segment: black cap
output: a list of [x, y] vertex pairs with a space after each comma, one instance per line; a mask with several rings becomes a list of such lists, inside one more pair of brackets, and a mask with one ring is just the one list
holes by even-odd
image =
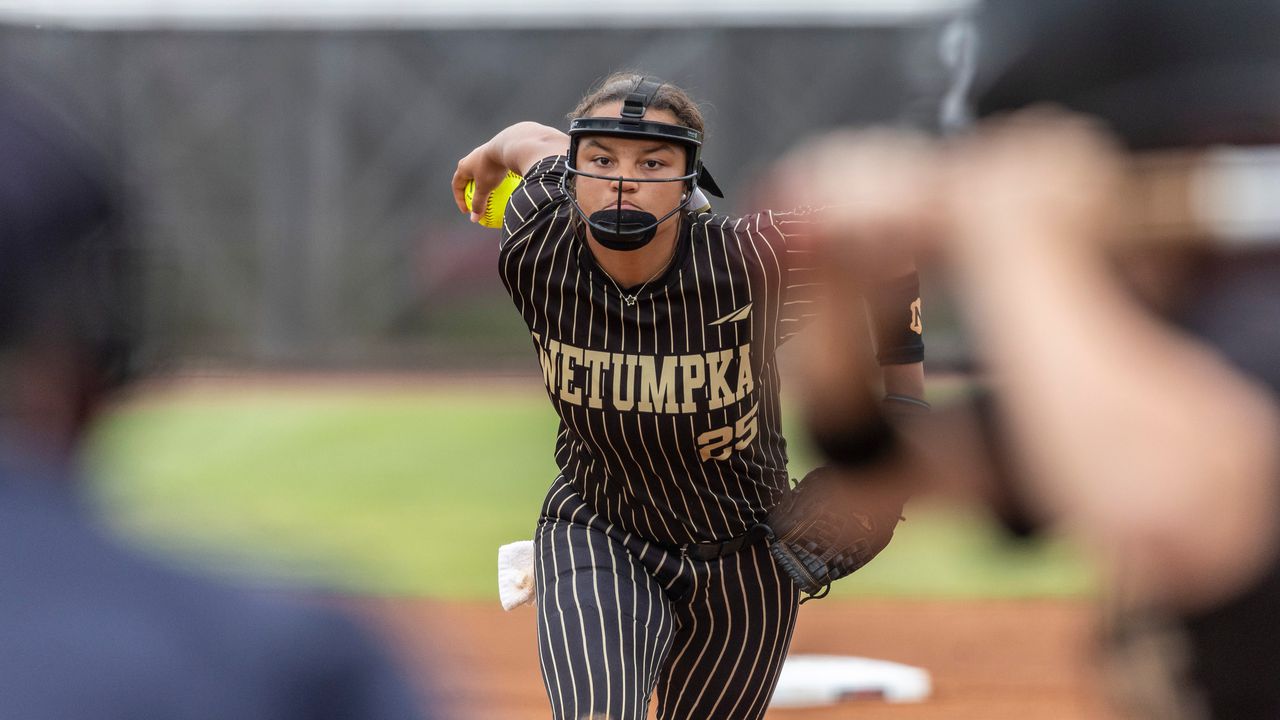
[[27, 332], [53, 293], [67, 293], [67, 280], [77, 262], [83, 262], [86, 243], [110, 224], [113, 214], [110, 188], [84, 145], [51, 116], [26, 97], [0, 88], [0, 341], [7, 341], [19, 332]]
[[976, 113], [981, 117], [1038, 103], [1052, 103], [1102, 118], [1133, 150], [1224, 143], [1280, 142], [1280, 3], [1264, 0], [988, 0], [978, 12], [979, 63], [974, 85]]

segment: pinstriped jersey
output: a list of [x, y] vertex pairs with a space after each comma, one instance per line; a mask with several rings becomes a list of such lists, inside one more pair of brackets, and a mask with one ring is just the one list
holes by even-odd
[[767, 513], [789, 486], [786, 443], [781, 433], [776, 349], [805, 319], [813, 273], [809, 254], [789, 241], [808, 229], [804, 216], [766, 213], [737, 218], [707, 213], [684, 215], [674, 258], [665, 274], [637, 288], [621, 289], [597, 266], [563, 186], [567, 158], [554, 156], [536, 163], [512, 196], [506, 212], [499, 261], [501, 278], [529, 329], [548, 394], [561, 420], [554, 453], [563, 476], [600, 515], [626, 530], [665, 545], [721, 540], [742, 534]]

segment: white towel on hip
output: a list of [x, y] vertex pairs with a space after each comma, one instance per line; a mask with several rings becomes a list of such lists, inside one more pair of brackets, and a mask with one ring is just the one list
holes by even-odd
[[498, 549], [498, 586], [500, 599], [504, 610], [509, 611], [521, 605], [535, 602], [534, 544], [530, 539], [503, 545]]

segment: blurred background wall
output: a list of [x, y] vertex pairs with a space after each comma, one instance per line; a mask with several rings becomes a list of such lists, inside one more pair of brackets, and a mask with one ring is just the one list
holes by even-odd
[[325, 16], [299, 8], [259, 5], [231, 18], [186, 11], [200, 4], [178, 4], [158, 16], [154, 7], [82, 2], [0, 12], [0, 76], [47, 100], [106, 153], [118, 170], [131, 210], [133, 235], [145, 251], [148, 338], [184, 367], [339, 369], [514, 369], [529, 365], [526, 335], [496, 276], [496, 233], [470, 224], [455, 210], [448, 185], [457, 159], [505, 125], [524, 119], [564, 127], [564, 115], [590, 85], [615, 69], [640, 69], [686, 87], [703, 103], [710, 131], [704, 158], [728, 194], [717, 209], [733, 213], [759, 209], [755, 184], [770, 162], [805, 134], [839, 125], [898, 124], [934, 129], [963, 120], [957, 97], [963, 83], [965, 3], [852, 2], [828, 8], [722, 4], [684, 15], [677, 9], [611, 23], [607, 4], [575, 15], [579, 2], [540, 14], [536, 7], [464, 17], [428, 12]]

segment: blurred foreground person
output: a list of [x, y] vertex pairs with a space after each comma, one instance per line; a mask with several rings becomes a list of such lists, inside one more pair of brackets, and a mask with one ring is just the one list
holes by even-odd
[[75, 143], [28, 103], [0, 91], [0, 716], [56, 720], [127, 718], [273, 720], [331, 718], [409, 719], [419, 717], [408, 687], [366, 633], [333, 611], [251, 594], [173, 571], [118, 544], [80, 504], [77, 464], [80, 439], [106, 397], [127, 381], [131, 368], [128, 295], [132, 282], [107, 185]]
[[[889, 430], [858, 381], [868, 376], [853, 353], [810, 354], [810, 417], [820, 444], [854, 471], [915, 461], [918, 482], [945, 477], [948, 489], [982, 497], [1020, 534], [1056, 524], [1096, 551], [1108, 580], [1107, 679], [1115, 681], [1118, 707], [1134, 716], [1158, 718], [1280, 718], [1280, 582], [1277, 548], [1280, 531], [1280, 208], [1275, 200], [1280, 170], [1280, 4], [1257, 2], [1017, 2], [987, 2], [981, 13], [982, 58], [975, 84], [982, 121], [972, 134], [944, 143], [901, 133], [848, 134], [824, 139], [791, 158], [789, 175], [810, 178], [816, 203], [843, 202], [845, 210], [825, 228], [843, 249], [829, 254], [833, 271], [855, 285], [861, 257], [908, 251], [934, 255], [951, 277], [991, 384], [983, 398]], [[822, 325], [836, 348], [846, 331], [833, 313]]]

